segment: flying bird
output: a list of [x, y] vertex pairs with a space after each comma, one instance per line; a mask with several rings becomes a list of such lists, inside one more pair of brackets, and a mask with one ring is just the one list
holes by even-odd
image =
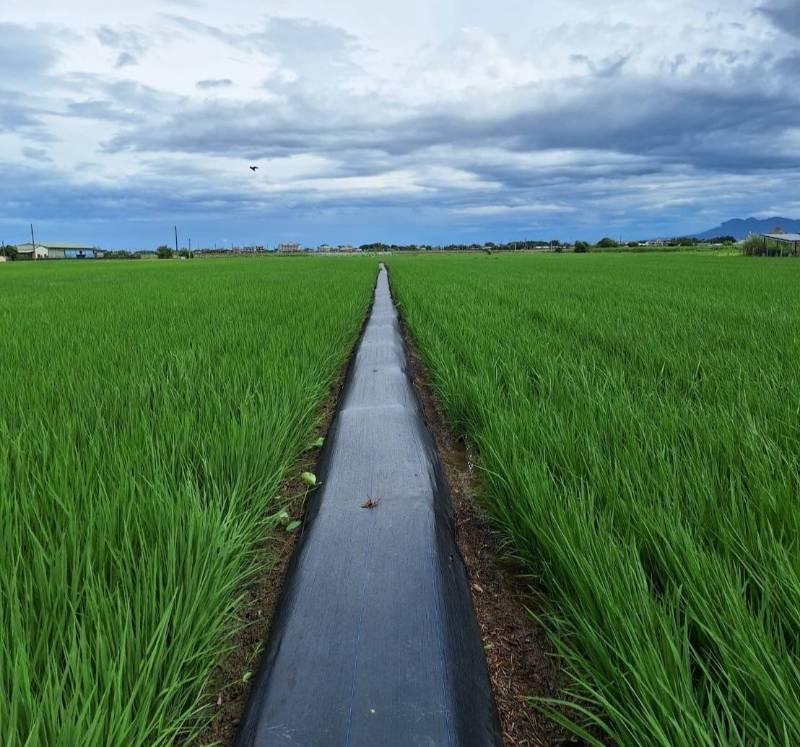
[[254, 172], [260, 167], [256, 166], [251, 166], [253, 165], [249, 166], [250, 170], [252, 170]]

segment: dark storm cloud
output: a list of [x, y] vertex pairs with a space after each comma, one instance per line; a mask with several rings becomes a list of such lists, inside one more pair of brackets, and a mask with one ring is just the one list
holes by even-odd
[[763, 5], [758, 7], [757, 10], [768, 18], [776, 28], [790, 35], [800, 36], [800, 2], [797, 0], [773, 0]]
[[[759, 90], [680, 88], [661, 84], [657, 81], [628, 79], [607, 87], [597, 88], [559, 106], [523, 111], [493, 125], [491, 129], [495, 136], [505, 137], [513, 150], [567, 149], [609, 150], [633, 155], [656, 156], [665, 161], [682, 162], [725, 169], [728, 163], [738, 170], [762, 163], [773, 155], [771, 139], [794, 124], [800, 99], [789, 91], [772, 93]], [[745, 153], [737, 152], [737, 145], [746, 142], [757, 147]]]
[[[150, 227], [162, 225], [165, 232], [176, 219], [204, 230], [213, 238], [216, 225], [252, 226], [256, 236], [269, 239], [277, 230], [295, 236], [299, 222], [309, 230], [316, 225], [316, 241], [330, 240], [343, 225], [353, 227], [341, 240], [364, 241], [384, 237], [387, 226], [396, 225], [396, 240], [421, 241], [432, 235], [425, 231], [438, 230], [443, 214], [448, 214], [448, 240], [473, 236], [497, 237], [523, 230], [529, 236], [564, 236], [564, 215], [569, 216], [577, 237], [599, 238], [609, 223], [626, 226], [645, 192], [654, 189], [665, 197], [657, 218], [665, 225], [678, 220], [685, 211], [678, 200], [670, 206], [673, 187], [665, 171], [607, 168], [600, 162], [594, 174], [579, 173], [579, 166], [530, 169], [526, 179], [511, 187], [474, 192], [440, 183], [435, 176], [419, 178], [418, 185], [436, 190], [435, 210], [426, 189], [418, 192], [384, 192], [367, 189], [339, 193], [311, 185], [288, 186], [279, 193], [266, 194], [222, 187], [199, 167], [183, 163], [179, 170], [171, 159], [144, 161], [145, 169], [134, 181], [121, 180], [116, 184], [70, 184], [66, 175], [54, 174], [45, 162], [30, 168], [14, 167], [0, 184], [0, 204], [14, 205], [14, 212], [30, 216], [57, 232], [83, 230], [79, 238], [112, 246], [128, 246], [121, 231], [120, 211], [124, 211], [126, 226], [145, 220]], [[727, 188], [724, 178], [704, 180], [705, 192], [694, 190], [696, 199], [712, 199]], [[452, 162], [444, 154], [429, 153], [430, 164]], [[266, 219], [271, 228], [267, 237], [258, 229]], [[489, 176], [502, 181], [504, 172], [500, 170]], [[18, 224], [0, 217], [0, 226]], [[545, 193], [548, 205], [537, 207]]]
[[541, 105], [548, 92], [536, 86], [514, 90], [515, 110], [475, 117], [449, 108], [404, 115], [371, 114], [369, 101], [350, 99], [349, 114], [316, 110], [314, 101], [298, 97], [282, 108], [267, 103], [207, 102], [192, 105], [179, 116], [167, 116], [163, 121], [126, 130], [108, 141], [106, 148], [112, 152], [126, 150], [201, 153], [252, 158], [282, 157], [306, 153], [329, 156], [363, 154], [363, 161], [383, 169], [435, 146], [462, 148], [496, 147], [517, 154], [553, 150], [606, 151], [652, 159], [650, 169], [676, 162], [713, 170], [750, 171], [768, 165], [800, 164], [800, 154], [784, 153], [775, 148], [776, 138], [795, 125], [800, 96], [788, 84], [768, 90], [741, 78], [726, 88], [669, 83], [659, 79], [600, 75], [570, 82], [570, 96]]
[[[514, 61], [479, 35], [470, 37], [463, 69], [448, 67], [454, 55], [449, 43], [443, 61], [424, 56], [408, 62], [409, 89], [431, 72], [431, 86], [442, 85], [442, 98], [402, 91], [402, 78], [387, 80], [364, 69], [372, 58], [359, 39], [337, 26], [304, 19], [274, 18], [247, 28], [214, 26], [173, 14], [168, 29], [145, 33], [137, 27], [103, 26], [92, 31], [107, 50], [96, 67], [57, 66], [59, 47], [52, 29], [0, 24], [0, 72], [0, 100], [0, 130], [21, 136], [8, 139], [20, 164], [0, 182], [0, 219], [15, 214], [51, 221], [116, 222], [123, 211], [128, 220], [241, 222], [306, 225], [323, 217], [354, 216], [353, 223], [397, 220], [405, 231], [427, 219], [447, 232], [533, 231], [563, 235], [557, 228], [568, 214], [571, 225], [590, 226], [580, 238], [594, 238], [591, 220], [623, 226], [645, 217], [649, 226], [684, 224], [687, 213], [703, 216], [708, 206], [723, 213], [698, 223], [698, 230], [764, 203], [764, 183], [796, 183], [800, 162], [796, 143], [800, 105], [800, 55], [790, 47], [800, 28], [800, 8], [794, 3], [761, 0], [758, 25], [769, 44], [732, 42], [726, 32], [707, 31], [690, 45], [664, 47], [663, 57], [634, 41], [603, 47], [566, 43], [561, 79], [529, 73], [543, 67], [535, 56]], [[263, 85], [220, 63], [209, 78], [172, 81], [181, 94], [134, 82], [134, 76], [148, 81], [146, 66], [134, 66], [157, 43], [168, 47], [172, 40], [210, 48], [221, 60], [228, 54], [263, 71]], [[78, 129], [98, 133], [80, 157], [97, 162], [56, 174], [44, 141]], [[242, 165], [243, 183], [229, 167], [233, 159], [263, 164], [256, 176]], [[768, 21], [788, 34], [764, 33]], [[65, 128], [64, 116], [88, 121]], [[135, 162], [135, 178], [125, 174]]]
[[650, 176], [663, 173], [664, 165], [657, 159], [636, 159], [626, 160], [610, 157], [589, 162], [586, 158], [570, 163], [550, 166], [539, 163], [524, 164], [510, 160], [500, 163], [467, 154], [458, 160], [459, 167], [474, 174], [484, 181], [503, 185], [507, 189], [513, 191], [530, 188], [535, 186], [552, 188], [557, 185], [563, 185], [572, 190], [574, 185], [599, 180], [615, 180]]
[[213, 185], [196, 184], [190, 196], [177, 189], [174, 177], [150, 175], [138, 178], [137, 184], [103, 185], [95, 184], [67, 185], [54, 178], [50, 169], [15, 165], [7, 172], [14, 184], [0, 181], [0, 204], [12, 201], [35, 209], [37, 219], [45, 221], [71, 217], [77, 220], [87, 219], [110, 220], [118, 219], [120, 205], [126, 205], [130, 210], [151, 212], [156, 215], [167, 215], [179, 211], [183, 214], [203, 213], [212, 207], [222, 213], [234, 208], [238, 210], [247, 205], [248, 198], [213, 189]]

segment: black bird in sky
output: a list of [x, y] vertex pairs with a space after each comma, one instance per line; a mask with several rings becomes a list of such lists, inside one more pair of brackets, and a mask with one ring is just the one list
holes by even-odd
[[260, 167], [257, 166], [252, 166], [252, 165], [248, 167], [254, 172]]

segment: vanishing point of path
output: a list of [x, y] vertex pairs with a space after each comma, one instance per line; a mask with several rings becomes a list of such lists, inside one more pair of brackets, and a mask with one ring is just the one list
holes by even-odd
[[237, 739], [238, 747], [349, 745], [356, 747], [502, 745], [502, 741], [463, 562], [456, 546], [451, 505], [438, 454], [421, 415], [420, 404], [406, 370], [406, 354], [385, 268], [381, 266], [372, 311], [347, 377], [339, 409], [327, 438], [319, 476], [322, 482], [308, 509], [302, 536], [288, 573], [263, 659]]

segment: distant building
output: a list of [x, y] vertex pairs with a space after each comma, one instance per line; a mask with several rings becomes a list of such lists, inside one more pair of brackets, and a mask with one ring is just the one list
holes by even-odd
[[296, 243], [282, 243], [277, 246], [277, 251], [282, 254], [288, 254], [299, 253], [301, 249], [300, 245]]
[[225, 247], [205, 248], [194, 251], [195, 256], [201, 257], [206, 256], [226, 256], [232, 253], [232, 249]]
[[250, 245], [252, 246], [232, 247], [232, 253], [237, 255], [242, 254], [256, 254], [264, 252], [264, 247], [260, 245]]
[[43, 245], [36, 244], [35, 248], [32, 243], [17, 245], [16, 249], [17, 251], [16, 260], [24, 260], [43, 259], [48, 258], [48, 251]]
[[18, 260], [47, 259], [70, 259], [99, 258], [104, 254], [94, 247], [81, 244], [69, 243], [41, 243], [37, 242], [34, 247], [32, 243], [21, 244], [16, 247]]

